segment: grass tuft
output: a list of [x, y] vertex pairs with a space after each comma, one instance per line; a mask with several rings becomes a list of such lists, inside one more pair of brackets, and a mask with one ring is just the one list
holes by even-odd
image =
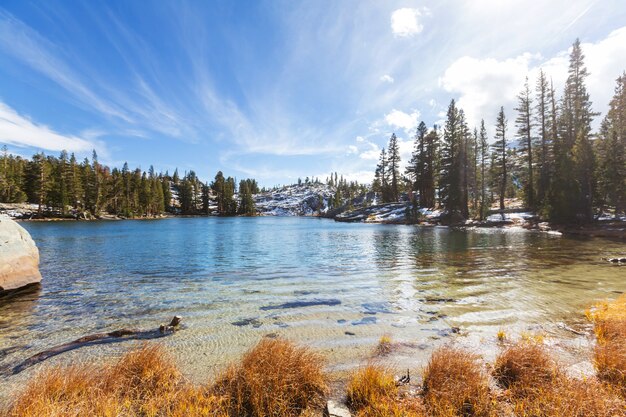
[[477, 361], [476, 356], [460, 349], [448, 347], [443, 347], [434, 351], [424, 373], [423, 382], [424, 402], [430, 416], [487, 416], [493, 413], [493, 404], [488, 385], [488, 380]]
[[560, 417], [566, 416], [571, 417], [610, 417], [624, 415], [626, 405], [610, 388], [594, 379], [580, 380], [567, 378], [559, 375], [551, 384], [539, 387], [532, 395], [514, 397], [511, 401], [515, 416]]
[[392, 342], [391, 336], [387, 335], [383, 335], [379, 340], [378, 344], [376, 348], [375, 353], [377, 356], [385, 356], [391, 353], [393, 345]]
[[424, 417], [428, 416], [426, 413], [425, 408], [422, 402], [415, 399], [408, 399], [404, 400], [385, 397], [376, 402], [369, 405], [356, 412], [356, 417]]
[[594, 352], [594, 360], [598, 377], [602, 380], [610, 384], [616, 389], [620, 391], [622, 396], [626, 399], [626, 293], [614, 300], [597, 304], [593, 310], [588, 311], [587, 316], [593, 321], [597, 342]]
[[547, 384], [551, 384], [557, 375], [557, 369], [555, 364], [544, 348], [540, 345], [536, 343], [527, 341], [521, 341], [503, 351], [496, 359], [492, 374], [499, 386], [505, 389], [509, 389], [514, 395], [523, 396], [527, 395], [533, 391], [537, 391]]
[[189, 416], [203, 415], [218, 417], [227, 417], [218, 399], [202, 390], [189, 387], [183, 382], [180, 372], [160, 345], [142, 345], [141, 347], [130, 351], [113, 364], [108, 366], [77, 366], [48, 368], [31, 379], [24, 390], [17, 398], [5, 415], [13, 417], [33, 417], [126, 416], [130, 417]]
[[265, 338], [244, 356], [240, 363], [230, 367], [217, 381], [213, 389], [217, 395], [226, 399], [230, 415], [239, 417], [298, 416], [304, 411], [312, 407], [320, 406], [327, 392], [326, 378], [322, 370], [323, 362], [321, 357], [306, 348], [297, 346], [285, 340]]
[[192, 386], [184, 380], [175, 364], [160, 345], [144, 345], [127, 353], [112, 365], [104, 366], [74, 366], [63, 368], [49, 368], [41, 372], [30, 381], [8, 410], [0, 415], [10, 417], [80, 417], [87, 416], [110, 417], [235, 417], [298, 416], [309, 406], [319, 404], [326, 391], [326, 381], [321, 369], [322, 365], [319, 357], [305, 348], [298, 347], [286, 341], [264, 339], [242, 359], [241, 363], [233, 367], [213, 386]]
[[506, 339], [506, 334], [504, 330], [500, 329], [497, 333], [497, 340], [500, 342], [504, 342]]
[[384, 402], [385, 399], [397, 397], [398, 391], [393, 374], [384, 368], [376, 365], [367, 365], [353, 373], [349, 381], [347, 388], [347, 404], [354, 412]]

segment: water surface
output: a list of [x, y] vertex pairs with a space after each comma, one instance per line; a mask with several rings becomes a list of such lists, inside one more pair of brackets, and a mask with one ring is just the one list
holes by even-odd
[[[330, 369], [349, 368], [366, 356], [383, 333], [405, 342], [417, 354], [458, 335], [454, 332], [488, 337], [502, 328], [510, 332], [536, 328], [549, 329], [562, 322], [572, 325], [581, 320], [581, 313], [593, 300], [611, 297], [626, 290], [626, 269], [604, 262], [601, 257], [625, 255], [625, 244], [603, 239], [576, 239], [517, 229], [452, 230], [445, 228], [341, 223], [313, 218], [262, 218], [179, 218], [150, 221], [23, 223], [40, 247], [43, 285], [39, 292], [10, 302], [0, 302], [0, 365], [12, 364], [44, 349], [90, 333], [127, 327], [152, 328], [176, 314], [182, 315], [188, 328], [165, 340], [188, 375], [201, 381], [266, 335], [284, 337], [316, 347], [328, 356]], [[52, 361], [72, 361], [100, 355], [114, 355], [126, 346], [98, 346], [73, 352]]]

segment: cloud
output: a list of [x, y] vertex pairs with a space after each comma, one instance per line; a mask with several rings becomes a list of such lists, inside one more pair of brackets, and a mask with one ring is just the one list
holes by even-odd
[[[514, 120], [513, 112], [517, 101], [516, 97], [522, 88], [527, 75], [530, 85], [533, 90], [540, 67], [552, 80], [559, 97], [567, 76], [569, 61], [569, 50], [562, 50], [549, 59], [544, 59], [538, 54], [524, 53], [515, 57], [502, 60], [491, 58], [477, 58], [465, 56], [452, 63], [445, 71], [439, 82], [445, 91], [457, 94], [459, 106], [464, 109], [469, 123], [475, 126], [484, 118], [488, 126], [492, 125], [500, 106], [504, 106], [509, 120]], [[606, 38], [594, 43], [581, 43], [589, 76], [586, 83], [595, 110], [605, 113], [614, 91], [615, 80], [624, 70], [626, 59], [626, 26], [610, 33]], [[596, 126], [602, 118], [595, 118]]]
[[[373, 179], [375, 173], [371, 170], [363, 170], [359, 171], [355, 171], [343, 172], [341, 174], [346, 181], [356, 181], [362, 184], [370, 183]], [[321, 176], [318, 176], [320, 179], [325, 177]]]
[[410, 37], [423, 31], [423, 26], [420, 21], [422, 14], [419, 9], [409, 8], [402, 8], [394, 11], [391, 16], [391, 26], [394, 36], [401, 37]]
[[[123, 88], [112, 82], [108, 83], [99, 77], [98, 70], [90, 67], [88, 63], [78, 61], [58, 45], [52, 42], [24, 23], [5, 11], [0, 10], [0, 49], [20, 62], [46, 77], [67, 91], [71, 97], [96, 112], [115, 120], [125, 128], [129, 125], [152, 131], [163, 133], [172, 137], [188, 139], [190, 121], [185, 118], [172, 106], [165, 103], [144, 79], [136, 75], [137, 71], [131, 67], [126, 69], [131, 76], [132, 82]], [[121, 25], [117, 21], [117, 28], [122, 29]], [[76, 70], [80, 67], [81, 71]]]
[[415, 110], [410, 114], [394, 109], [391, 112], [385, 115], [385, 120], [388, 125], [397, 128], [403, 129], [407, 132], [409, 132], [416, 128], [418, 124], [418, 119], [420, 116], [420, 112]]
[[359, 154], [359, 157], [364, 160], [378, 160], [380, 155], [380, 150], [378, 149], [370, 149]]
[[495, 115], [500, 106], [510, 106], [515, 103], [515, 98], [523, 84], [525, 78], [529, 72], [530, 62], [536, 57], [527, 52], [517, 57], [500, 61], [493, 58], [479, 59], [466, 56], [457, 60], [448, 67], [440, 80], [440, 84], [445, 90], [459, 95], [458, 104], [465, 112], [468, 122], [472, 125], [477, 125], [481, 118], [485, 118], [488, 124]]
[[393, 82], [394, 84], [394, 78], [391, 76], [387, 74], [386, 74], [380, 77], [380, 79], [381, 81], [392, 84]]
[[59, 51], [56, 46], [42, 37], [38, 33], [9, 14], [0, 10], [0, 48], [5, 50], [16, 58], [49, 78], [81, 100], [105, 114], [128, 120], [125, 114], [98, 97], [94, 92], [85, 85], [68, 65], [55, 55], [54, 51]]
[[44, 125], [36, 123], [26, 117], [19, 114], [13, 109], [4, 103], [0, 102], [0, 143], [21, 147], [27, 147], [51, 151], [57, 151], [66, 150], [69, 152], [74, 152], [86, 154], [94, 148], [103, 153], [104, 149], [101, 143], [94, 139], [98, 136], [94, 131], [86, 132], [85, 137], [81, 137], [73, 135], [66, 135], [56, 132]]

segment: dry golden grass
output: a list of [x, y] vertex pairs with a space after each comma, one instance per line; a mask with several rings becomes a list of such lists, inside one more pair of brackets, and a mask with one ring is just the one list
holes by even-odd
[[425, 408], [422, 402], [417, 399], [408, 399], [404, 400], [393, 398], [382, 398], [377, 402], [369, 405], [357, 411], [356, 417], [427, 417]]
[[257, 346], [248, 352], [238, 364], [230, 367], [217, 381], [213, 391], [219, 396], [225, 398], [228, 404], [229, 415], [240, 417], [283, 417], [299, 416], [303, 411], [320, 405], [327, 392], [326, 378], [322, 370], [323, 361], [321, 357], [306, 348], [296, 346], [288, 341], [276, 339], [263, 339]]
[[558, 374], [556, 365], [550, 356], [540, 344], [528, 341], [522, 341], [504, 350], [496, 359], [492, 374], [499, 386], [505, 389], [509, 389], [513, 395], [524, 396], [531, 394], [552, 383]]
[[524, 396], [516, 396], [510, 399], [515, 416], [525, 417], [613, 417], [626, 415], [626, 404], [605, 385], [594, 379], [578, 380], [560, 376], [550, 384], [536, 388], [532, 395]]
[[626, 337], [626, 330], [622, 325], [626, 320], [626, 294], [624, 294], [612, 301], [606, 301], [596, 304], [593, 309], [586, 312], [587, 317], [594, 323], [594, 329], [599, 342], [603, 342], [606, 338], [610, 339], [618, 337]]
[[384, 368], [371, 365], [355, 371], [349, 382], [347, 392], [348, 404], [358, 417], [465, 417], [478, 416], [529, 417], [614, 417], [626, 415], [626, 403], [611, 386], [595, 378], [580, 380], [570, 378], [557, 370], [557, 366], [543, 347], [536, 342], [527, 340], [505, 349], [497, 359], [494, 368], [494, 379], [505, 391], [491, 391], [485, 374], [475, 355], [459, 349], [445, 347], [434, 351], [424, 374], [422, 393], [407, 396], [407, 392], [396, 387], [392, 374]]
[[504, 330], [500, 329], [497, 333], [497, 340], [500, 342], [504, 342], [506, 338], [506, 334]]
[[582, 380], [572, 379], [558, 371], [558, 367], [543, 346], [535, 342], [523, 341], [508, 348], [498, 356], [494, 365], [493, 375], [498, 384], [507, 390], [500, 400], [509, 404], [515, 416], [552, 417], [570, 416], [575, 417], [598, 417], [621, 416], [626, 412], [625, 404], [610, 387], [593, 378]]
[[319, 404], [326, 391], [326, 383], [319, 357], [305, 348], [298, 347], [288, 342], [266, 339], [261, 342], [244, 357], [240, 364], [234, 366], [213, 386], [193, 386], [186, 382], [169, 356], [160, 345], [144, 345], [140, 348], [129, 352], [113, 364], [106, 366], [80, 366], [49, 368], [33, 378], [8, 410], [0, 415], [8, 417], [85, 417], [241, 417], [298, 416], [309, 406]]
[[375, 350], [375, 354], [378, 356], [385, 356], [391, 353], [393, 345], [392, 342], [391, 336], [387, 335], [383, 335], [379, 340], [378, 344]]
[[593, 321], [597, 341], [597, 345], [594, 352], [595, 365], [597, 370], [597, 374], [600, 379], [610, 384], [621, 392], [622, 396], [626, 399], [626, 294], [624, 294], [613, 301], [600, 303], [595, 306], [595, 308], [587, 313], [588, 317]]
[[162, 347], [158, 345], [145, 345], [129, 352], [111, 366], [77, 366], [48, 368], [34, 377], [5, 414], [12, 417], [68, 417], [91, 416], [114, 417], [204, 416], [227, 417], [219, 399], [204, 390], [191, 388], [182, 379], [180, 373]]
[[478, 362], [476, 356], [460, 349], [448, 347], [443, 347], [434, 351], [424, 373], [423, 382], [424, 402], [430, 416], [488, 416], [493, 414], [493, 403], [488, 385], [488, 379]]
[[396, 398], [398, 393], [393, 374], [386, 369], [382, 367], [370, 364], [356, 371], [352, 374], [347, 387], [347, 405], [354, 411], [362, 409], [380, 402], [385, 398]]

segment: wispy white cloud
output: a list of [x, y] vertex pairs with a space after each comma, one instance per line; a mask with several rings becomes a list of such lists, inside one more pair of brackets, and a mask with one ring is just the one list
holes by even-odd
[[109, 103], [102, 99], [80, 80], [78, 75], [57, 55], [60, 51], [58, 47], [41, 36], [31, 28], [4, 11], [0, 10], [0, 48], [36, 71], [41, 73], [67, 90], [83, 102], [103, 113], [129, 121], [128, 117]]
[[393, 77], [387, 74], [386, 74], [380, 77], [381, 82], [382, 81], [388, 83], [393, 84], [395, 80], [394, 79]]
[[[128, 128], [128, 124], [136, 128], [159, 132], [175, 138], [189, 138], [183, 134], [189, 132], [190, 123], [175, 110], [163, 101], [143, 79], [131, 68], [130, 73], [135, 73], [134, 82], [130, 89], [122, 89], [117, 86], [113, 87], [98, 77], [97, 71], [87, 64], [77, 62], [75, 56], [71, 60], [61, 47], [42, 36], [32, 28], [5, 11], [0, 10], [0, 49], [57, 84], [64, 89], [85, 108], [92, 110], [117, 121], [120, 128]], [[76, 71], [80, 66], [86, 73]], [[118, 22], [117, 29], [122, 26]]]
[[106, 150], [102, 143], [97, 139], [101, 135], [96, 131], [86, 132], [81, 136], [63, 134], [56, 132], [47, 126], [38, 124], [27, 117], [20, 114], [4, 103], [0, 102], [0, 143], [21, 147], [25, 147], [34, 148], [38, 150], [56, 151], [66, 150], [70, 152], [74, 152], [86, 154], [95, 149], [106, 155]]

